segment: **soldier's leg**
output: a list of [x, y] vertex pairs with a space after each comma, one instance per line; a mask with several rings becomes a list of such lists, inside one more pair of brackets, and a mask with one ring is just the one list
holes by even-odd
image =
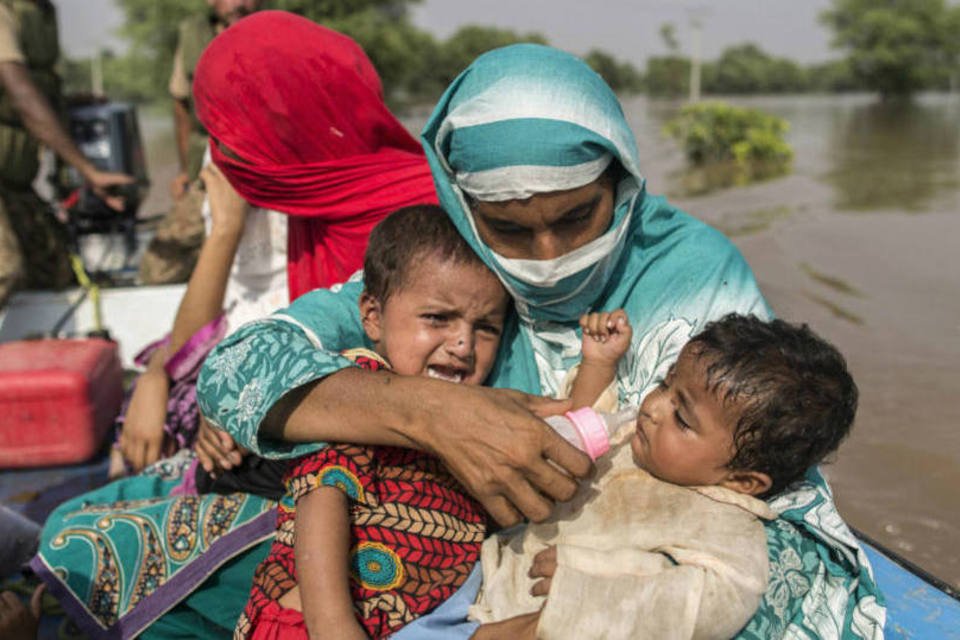
[[47, 204], [32, 189], [27, 191], [8, 191], [4, 198], [10, 222], [17, 236], [22, 254], [23, 270], [22, 286], [28, 289], [61, 289], [73, 284], [75, 280], [69, 259], [67, 235], [66, 229], [52, 214]]
[[175, 202], [172, 209], [159, 224], [156, 234], [145, 251], [139, 267], [139, 279], [144, 284], [162, 284], [186, 282], [191, 274], [196, 263], [205, 234], [204, 224], [201, 212], [204, 194], [192, 185], [185, 195]]
[[0, 189], [0, 308], [3, 307], [22, 275], [23, 269], [22, 255], [17, 237], [11, 224], [5, 203], [5, 192]]

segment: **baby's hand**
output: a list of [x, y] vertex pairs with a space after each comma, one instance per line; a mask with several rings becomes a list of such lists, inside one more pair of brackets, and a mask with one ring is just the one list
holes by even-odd
[[534, 557], [533, 563], [528, 573], [529, 577], [534, 578], [540, 578], [531, 589], [531, 595], [538, 596], [548, 596], [552, 580], [557, 568], [557, 551], [556, 546], [549, 546]]
[[616, 364], [628, 349], [632, 338], [632, 330], [627, 316], [624, 310], [620, 309], [610, 312], [595, 312], [581, 316], [580, 323], [583, 334], [582, 356], [584, 361], [588, 361], [605, 364]]

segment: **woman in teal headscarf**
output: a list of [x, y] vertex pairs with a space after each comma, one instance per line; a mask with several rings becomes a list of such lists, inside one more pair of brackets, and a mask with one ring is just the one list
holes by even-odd
[[[367, 342], [357, 314], [360, 278], [333, 289], [312, 291], [270, 318], [247, 326], [220, 344], [205, 365], [197, 391], [204, 415], [247, 448], [271, 458], [313, 451], [321, 440], [412, 446], [436, 453], [502, 525], [517, 522], [520, 513], [538, 521], [548, 514], [551, 500], [571, 497], [575, 482], [550, 463], [554, 462], [576, 476], [587, 472], [586, 459], [549, 430], [531, 411], [557, 409], [535, 398], [555, 395], [579, 356], [578, 316], [589, 310], [627, 309], [634, 331], [634, 344], [618, 370], [617, 387], [621, 404], [637, 404], [675, 358], [684, 342], [705, 323], [731, 312], [770, 315], [747, 264], [724, 236], [646, 192], [633, 136], [611, 89], [579, 59], [548, 47], [519, 44], [480, 56], [446, 91], [422, 135], [441, 202], [465, 238], [511, 291], [518, 315], [506, 328], [496, 369], [488, 381], [492, 388], [463, 387], [424, 378], [397, 378], [356, 370], [336, 353]], [[813, 468], [806, 479], [770, 505], [782, 516], [767, 527], [772, 574], [766, 598], [740, 637], [880, 637], [885, 613], [864, 556], [836, 511], [823, 477]], [[476, 627], [465, 622], [466, 608], [478, 589], [476, 576], [433, 615], [422, 618], [400, 632], [397, 638], [468, 637]], [[223, 580], [204, 590], [223, 588]]]
[[[617, 386], [622, 404], [638, 404], [688, 339], [704, 323], [732, 311], [770, 315], [748, 267], [725, 237], [646, 192], [633, 136], [612, 91], [581, 60], [551, 48], [520, 44], [483, 55], [448, 87], [422, 135], [442, 205], [474, 249], [504, 282], [516, 302], [518, 322], [508, 333], [490, 384], [553, 397], [560, 389], [564, 374], [578, 361], [580, 340], [575, 320], [587, 310], [625, 308], [635, 329], [634, 346], [618, 372]], [[281, 403], [288, 418], [274, 434], [305, 442], [339, 435], [325, 423], [333, 421], [356, 427], [361, 438], [395, 442], [397, 433], [416, 446], [436, 451], [481, 498], [488, 498], [458, 456], [469, 457], [478, 439], [508, 412], [482, 404], [465, 389], [440, 387], [428, 380], [411, 380], [399, 402], [356, 371], [349, 378], [355, 393], [331, 412], [332, 390], [345, 364], [331, 353], [363, 339], [355, 304], [361, 283], [353, 281], [336, 292], [318, 291], [224, 345], [209, 361], [200, 387], [205, 414], [248, 446], [273, 455], [287, 448], [257, 432], [272, 408], [290, 391], [308, 385], [294, 403]], [[788, 631], [822, 637], [870, 637], [881, 633], [884, 613], [862, 551], [836, 512], [825, 481], [814, 468], [806, 480], [771, 505], [782, 515], [768, 527], [771, 568], [770, 588], [761, 609], [743, 636], [769, 638]], [[506, 447], [534, 449], [543, 442], [524, 437], [527, 425], [514, 424], [519, 436], [501, 436]], [[380, 397], [381, 404], [372, 408], [354, 402]], [[446, 407], [438, 409], [429, 399], [439, 393]], [[536, 472], [527, 472], [526, 481], [539, 488]], [[364, 412], [362, 419], [352, 420], [348, 412]], [[370, 386], [370, 396], [355, 385]]]

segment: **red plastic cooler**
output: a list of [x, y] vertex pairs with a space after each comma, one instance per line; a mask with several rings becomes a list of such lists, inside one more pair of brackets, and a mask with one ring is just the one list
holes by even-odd
[[97, 453], [122, 403], [122, 371], [116, 343], [99, 339], [45, 339], [20, 341], [0, 344], [0, 467], [28, 467], [72, 464], [88, 460]]

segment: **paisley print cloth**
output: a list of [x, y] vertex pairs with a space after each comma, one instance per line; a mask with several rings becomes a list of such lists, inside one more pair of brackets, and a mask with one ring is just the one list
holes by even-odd
[[[160, 461], [137, 476], [126, 478], [64, 503], [51, 514], [41, 539], [41, 549], [30, 565], [65, 608], [67, 613], [90, 638], [118, 638], [135, 636], [184, 598], [210, 575], [221, 570], [230, 559], [273, 537], [276, 503], [245, 494], [167, 497], [167, 493], [183, 480], [183, 474], [192, 466], [193, 454], [185, 450], [173, 458]], [[193, 637], [222, 637], [222, 631], [203, 632], [211, 626], [195, 620]], [[220, 614], [235, 619], [240, 607], [224, 610], [220, 604]], [[253, 569], [245, 573], [249, 581]]]
[[[277, 519], [277, 534], [268, 557], [257, 570], [249, 602], [239, 620], [234, 638], [249, 638], [268, 611], [269, 624], [275, 624], [276, 601], [297, 584], [294, 550], [294, 529], [297, 499], [324, 485], [337, 488], [346, 494], [351, 504], [351, 590], [358, 619], [372, 639], [384, 637], [439, 605], [463, 584], [478, 559], [485, 529], [485, 514], [435, 458], [420, 452], [396, 448], [334, 445], [294, 461], [286, 477], [287, 494], [281, 502]], [[344, 354], [364, 369], [382, 369], [384, 364], [377, 355], [364, 349]], [[286, 614], [298, 624], [302, 617]]]

